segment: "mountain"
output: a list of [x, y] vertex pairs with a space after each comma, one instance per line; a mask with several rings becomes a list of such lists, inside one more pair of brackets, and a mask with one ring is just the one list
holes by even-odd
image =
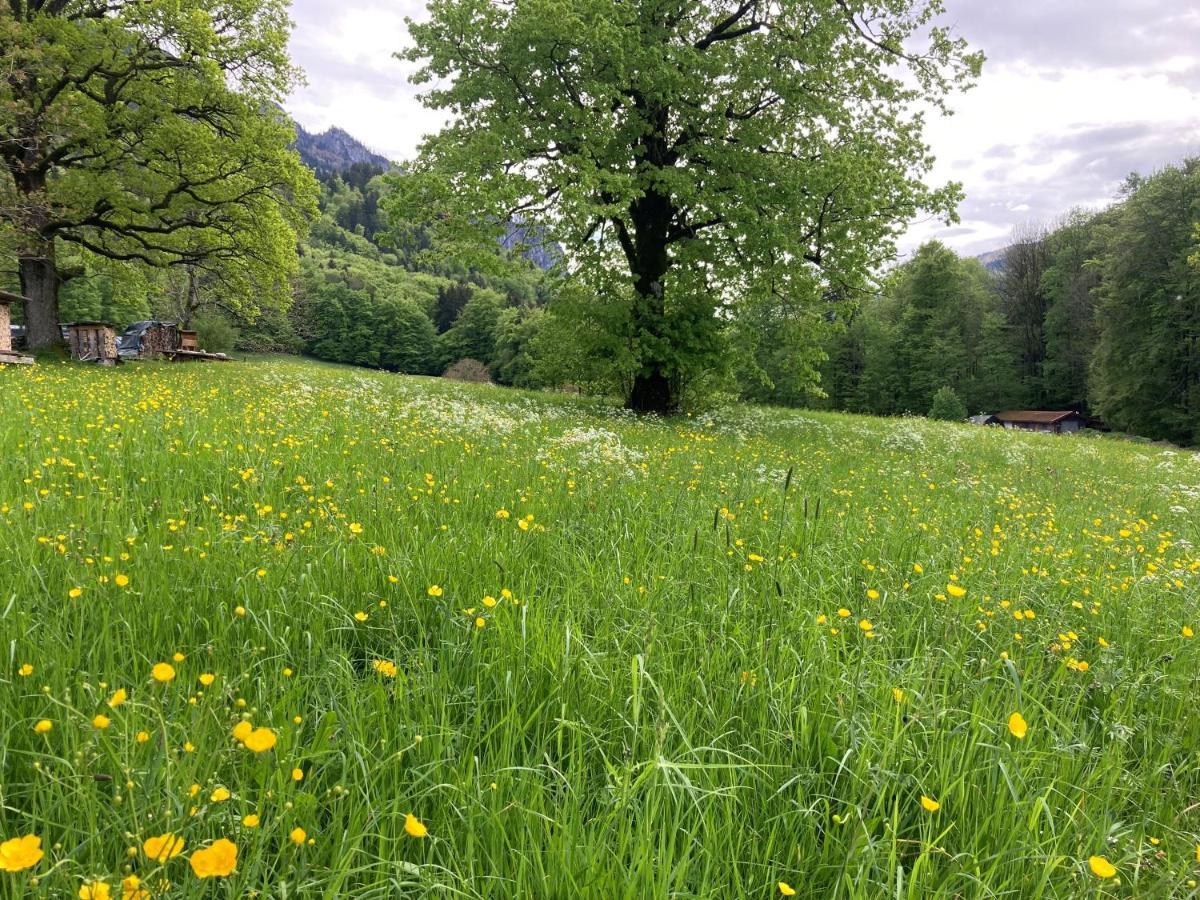
[[[295, 122], [297, 137], [294, 145], [302, 160], [324, 182], [331, 184], [336, 177], [363, 193], [367, 181], [377, 173], [371, 170], [387, 171], [394, 168], [390, 161], [372, 151], [360, 141], [341, 128], [333, 127], [320, 134], [311, 133]], [[508, 223], [505, 234], [500, 240], [501, 246], [507, 250], [522, 248], [522, 255], [542, 270], [550, 270], [563, 256], [561, 245], [547, 239], [544, 228], [537, 225], [515, 221]], [[352, 205], [341, 211], [352, 218], [338, 223], [352, 232], [358, 224], [366, 225], [366, 236], [373, 239], [375, 228], [367, 222], [351, 221], [360, 214], [368, 220], [374, 220], [378, 195], [363, 198], [370, 209], [359, 210]]]
[[536, 266], [544, 271], [553, 268], [563, 256], [562, 247], [556, 242], [547, 239], [545, 227], [515, 221], [507, 223], [505, 235], [499, 241], [504, 250], [513, 250], [523, 246], [522, 255]]
[[320, 134], [309, 133], [297, 123], [296, 127], [297, 137], [294, 145], [302, 160], [320, 176], [346, 171], [356, 164], [365, 163], [383, 170], [389, 170], [392, 164], [387, 158], [373, 152], [364, 144], [339, 127], [333, 127]]
[[988, 271], [997, 273], [1003, 270], [1004, 266], [1004, 259], [1008, 248], [1002, 248], [976, 255], [974, 258], [981, 262]]

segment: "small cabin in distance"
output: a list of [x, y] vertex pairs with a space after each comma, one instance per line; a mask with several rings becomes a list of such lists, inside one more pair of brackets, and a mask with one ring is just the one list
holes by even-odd
[[1010, 430], [1014, 429], [1057, 434], [1077, 432], [1086, 425], [1085, 417], [1075, 410], [1062, 411], [1032, 410], [1010, 410], [997, 413], [982, 424], [995, 424]]

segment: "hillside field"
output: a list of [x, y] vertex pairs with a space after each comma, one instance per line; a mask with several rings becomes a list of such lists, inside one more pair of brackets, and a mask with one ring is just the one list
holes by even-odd
[[288, 360], [220, 365], [127, 365], [113, 371], [62, 364], [0, 370], [0, 842], [0, 897], [771, 898], [1195, 896], [1200, 870], [1200, 613], [1200, 460], [1193, 453], [1103, 438], [1016, 434], [970, 426], [745, 407], [664, 421], [636, 419], [592, 400], [469, 386]]

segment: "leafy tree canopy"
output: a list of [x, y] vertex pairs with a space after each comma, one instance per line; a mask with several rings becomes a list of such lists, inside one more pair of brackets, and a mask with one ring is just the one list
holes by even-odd
[[949, 91], [973, 81], [983, 58], [931, 21], [943, 10], [939, 0], [646, 0], [535, 0], [503, 4], [485, 0], [432, 0], [427, 23], [410, 24], [415, 46], [404, 55], [423, 64], [415, 80], [433, 85], [423, 97], [428, 106], [454, 112], [454, 122], [427, 143], [410, 173], [400, 177], [391, 210], [397, 221], [426, 220], [456, 253], [492, 246], [510, 220], [537, 221], [571, 251], [571, 267], [596, 290], [615, 296], [631, 310], [621, 342], [630, 348], [636, 366], [628, 404], [641, 410], [670, 411], [677, 405], [685, 379], [705, 370], [725, 351], [721, 324], [761, 299], [782, 296], [819, 304], [831, 289], [849, 295], [888, 257], [902, 224], [922, 210], [952, 218], [960, 189], [923, 184], [933, 159], [922, 137], [924, 109], [942, 110]]
[[289, 26], [285, 0], [12, 0], [0, 8], [0, 43], [7, 75], [0, 83], [0, 225], [17, 244], [23, 292], [33, 300], [25, 312], [34, 346], [57, 340], [57, 246], [64, 244], [113, 261], [154, 266], [185, 265], [215, 275], [229, 300], [248, 308], [263, 302], [287, 303], [289, 277], [296, 268], [295, 242], [315, 204], [315, 181], [288, 146], [292, 129], [276, 105], [298, 77], [285, 52]]

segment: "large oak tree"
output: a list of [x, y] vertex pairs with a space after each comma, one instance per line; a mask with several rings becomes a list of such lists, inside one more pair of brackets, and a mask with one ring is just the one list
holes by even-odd
[[59, 341], [57, 294], [61, 276], [56, 263], [56, 248], [64, 243], [91, 254], [136, 265], [174, 266], [209, 275], [232, 302], [252, 309], [261, 297], [286, 294], [289, 274], [296, 267], [296, 238], [315, 206], [316, 182], [290, 149], [291, 126], [277, 106], [298, 76], [285, 54], [289, 25], [285, 0], [5, 0], [0, 6], [0, 54], [6, 63], [0, 81], [0, 235], [15, 245], [22, 291], [30, 299], [24, 312], [31, 346], [44, 346]]
[[952, 217], [958, 186], [930, 188], [923, 181], [933, 161], [922, 136], [925, 114], [945, 111], [945, 97], [977, 76], [983, 58], [934, 22], [942, 4], [931, 0], [430, 0], [428, 21], [409, 25], [415, 45], [403, 55], [422, 64], [414, 80], [431, 85], [423, 102], [450, 114], [451, 124], [427, 142], [409, 173], [398, 179], [392, 213], [398, 220], [428, 220], [443, 247], [491, 246], [507, 221], [536, 220], [570, 250], [571, 271], [627, 307], [621, 338], [633, 363], [627, 404], [636, 410], [668, 412], [676, 408], [683, 383], [719, 359], [723, 324], [754, 302], [821, 305], [851, 295], [893, 251], [894, 239], [904, 223], [923, 211]]

